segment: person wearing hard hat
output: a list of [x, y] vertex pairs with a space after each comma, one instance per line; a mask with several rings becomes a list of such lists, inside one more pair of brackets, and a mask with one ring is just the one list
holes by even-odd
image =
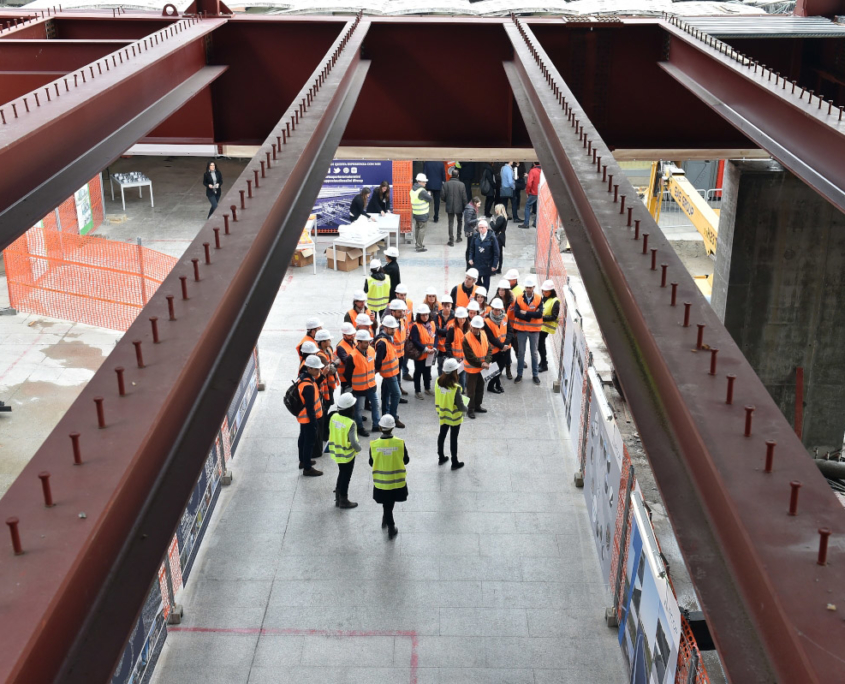
[[447, 294], [442, 296], [439, 309], [434, 317], [438, 368], [438, 374], [442, 373], [443, 364], [447, 356], [446, 341], [449, 326], [451, 326], [454, 320], [454, 316], [452, 310], [452, 296]]
[[477, 300], [473, 299], [474, 300], [470, 301], [466, 308], [468, 315], [469, 322], [470, 324], [475, 317], [480, 315], [481, 311], [480, 306]]
[[491, 274], [497, 270], [500, 257], [499, 243], [496, 237], [488, 228], [488, 223], [486, 219], [478, 220], [477, 234], [473, 237], [469, 257], [469, 265], [478, 270], [478, 284], [489, 289]]
[[386, 262], [381, 270], [388, 276], [390, 283], [389, 299], [392, 301], [395, 297], [396, 288], [401, 282], [400, 268], [398, 262], [399, 253], [397, 247], [388, 247], [384, 253]]
[[436, 288], [430, 286], [426, 288], [423, 303], [429, 307], [431, 319], [433, 320], [440, 308], [440, 304], [438, 300]]
[[321, 321], [315, 317], [307, 318], [305, 323], [306, 333], [304, 337], [296, 347], [297, 354], [301, 355], [301, 347], [304, 342], [308, 341], [316, 343], [316, 334], [322, 327]]
[[356, 454], [361, 451], [361, 446], [358, 441], [353, 417], [356, 403], [355, 397], [350, 393], [345, 393], [340, 396], [337, 404], [338, 410], [328, 417], [329, 429], [328, 451], [338, 466], [338, 473], [335, 491], [335, 506], [344, 509], [349, 509], [359, 506], [356, 502], [350, 501], [348, 497], [348, 489], [354, 466]]
[[351, 386], [352, 393], [357, 399], [354, 415], [359, 436], [369, 436], [369, 432], [364, 428], [362, 414], [362, 405], [367, 398], [372, 410], [373, 431], [377, 431], [380, 415], [379, 402], [376, 390], [375, 367], [375, 351], [371, 348], [372, 336], [366, 329], [360, 329], [355, 333], [356, 346], [346, 363], [344, 376], [347, 384]]
[[301, 344], [299, 348], [300, 364], [297, 372], [301, 372], [305, 366], [305, 361], [309, 355], [316, 354], [320, 350], [315, 340], [306, 339]]
[[549, 335], [553, 335], [557, 330], [559, 322], [561, 304], [556, 292], [553, 280], [545, 280], [541, 286], [542, 296], [542, 301], [543, 321], [538, 340], [538, 346], [540, 358], [540, 364], [539, 368], [540, 372], [544, 372], [548, 371], [547, 357], [546, 352], [546, 340]]
[[366, 304], [367, 296], [363, 290], [357, 290], [353, 292], [353, 304], [351, 309], [344, 315], [344, 322], [352, 323], [354, 325], [358, 316], [363, 314], [369, 316], [370, 312]]
[[[410, 333], [410, 328], [413, 322], [413, 301], [407, 297], [408, 288], [403, 283], [397, 286], [395, 291], [396, 299], [404, 303], [405, 307], [405, 313], [404, 328], [406, 335]], [[403, 354], [400, 361], [401, 379], [407, 381], [411, 382], [413, 379], [408, 370], [408, 356]]]
[[379, 425], [382, 435], [370, 443], [369, 462], [372, 467], [373, 485], [373, 499], [383, 507], [382, 529], [388, 528], [388, 537], [391, 541], [398, 533], [393, 514], [395, 503], [407, 501], [408, 495], [405, 466], [409, 463], [409, 454], [404, 440], [394, 437], [392, 433], [396, 423], [391, 415], [386, 415], [381, 418]]
[[[396, 355], [399, 361], [400, 373], [397, 377], [401, 396], [408, 395], [407, 391], [402, 388], [402, 381], [408, 373], [407, 368], [407, 360], [405, 352], [405, 345], [408, 331], [407, 326], [406, 313], [407, 307], [404, 301], [395, 298], [389, 305], [389, 310], [398, 323], [398, 327], [394, 333], [393, 340]], [[400, 403], [407, 403], [407, 400], [400, 398]]]
[[483, 332], [486, 326], [484, 320], [481, 316], [475, 316], [470, 323], [470, 332], [464, 336], [463, 344], [464, 362], [464, 367], [467, 374], [467, 394], [469, 398], [468, 417], [473, 420], [476, 413], [484, 413], [488, 411], [482, 407], [485, 384], [481, 374], [482, 370], [488, 370], [492, 356], [492, 352], [487, 337]]
[[466, 307], [475, 295], [476, 285], [479, 275], [478, 270], [474, 268], [470, 268], [466, 271], [464, 281], [460, 285], [456, 285], [451, 291], [451, 295], [455, 307]]
[[356, 317], [356, 331], [361, 330], [366, 330], [370, 335], [372, 339], [374, 333], [373, 320], [367, 315], [361, 314]]
[[518, 284], [519, 276], [519, 272], [515, 269], [510, 269], [503, 278], [509, 282], [511, 291], [515, 299], [522, 294], [523, 288]]
[[491, 307], [487, 302], [488, 298], [488, 292], [486, 287], [482, 286], [477, 286], [474, 298], [479, 306], [479, 312], [482, 316], [486, 316], [489, 312]]
[[409, 337], [411, 343], [416, 351], [414, 361], [414, 371], [413, 380], [416, 398], [420, 400], [424, 399], [421, 389], [421, 378], [423, 382], [426, 395], [431, 395], [431, 367], [432, 359], [428, 358], [435, 353], [435, 332], [434, 325], [430, 318], [430, 310], [426, 304], [421, 304], [416, 307], [416, 321], [410, 326]]
[[454, 321], [447, 331], [446, 340], [447, 355], [459, 362], [458, 376], [462, 387], [466, 388], [466, 374], [462, 365], [464, 361], [463, 346], [464, 336], [469, 333], [469, 320], [467, 308], [459, 307], [455, 311], [455, 316]]
[[513, 327], [518, 341], [517, 360], [517, 374], [513, 382], [521, 382], [524, 368], [524, 357], [526, 349], [530, 346], [532, 373], [534, 384], [540, 385], [537, 351], [539, 336], [542, 325], [543, 311], [540, 294], [535, 294], [536, 281], [533, 276], [528, 276], [525, 280], [523, 293], [516, 298], [513, 305], [514, 319]]
[[492, 302], [490, 311], [485, 320], [486, 332], [492, 353], [491, 361], [498, 366], [499, 373], [488, 380], [487, 391], [496, 394], [500, 394], [504, 392], [501, 382], [501, 375], [510, 364], [510, 351], [513, 332], [508, 319], [504, 304], [501, 299], [495, 298]]
[[[322, 390], [322, 394], [324, 402], [324, 414], [328, 415], [329, 408], [334, 404], [334, 395], [335, 389], [340, 386], [340, 381], [337, 371], [339, 363], [331, 344], [332, 336], [327, 330], [319, 330], [316, 335], [317, 344], [319, 349], [317, 353], [318, 356], [324, 364], [322, 372], [325, 382]], [[324, 423], [323, 438], [323, 442], [328, 438], [328, 427]]]
[[433, 198], [426, 190], [427, 176], [423, 173], [416, 174], [416, 181], [413, 185], [410, 191], [410, 197], [412, 213], [415, 224], [415, 232], [416, 252], [426, 252], [427, 250], [424, 245], [426, 228], [429, 216], [429, 211]]
[[374, 314], [373, 318], [377, 326], [381, 317], [388, 306], [391, 286], [390, 278], [382, 271], [382, 265], [379, 259], [373, 259], [370, 263], [370, 275], [365, 279], [364, 290], [367, 294], [367, 306]]
[[441, 375], [437, 379], [435, 390], [435, 405], [439, 419], [440, 427], [437, 444], [438, 449], [439, 465], [443, 465], [449, 460], [444, 453], [445, 440], [448, 433], [450, 438], [451, 469], [456, 470], [462, 468], [465, 463], [458, 461], [458, 438], [463, 419], [463, 415], [467, 410], [458, 376], [459, 363], [455, 358], [450, 358], [445, 361]]
[[341, 392], [345, 393], [349, 390], [351, 386], [346, 384], [344, 377], [347, 361], [355, 346], [355, 337], [356, 329], [352, 322], [348, 323], [343, 323], [341, 327], [342, 338], [337, 347], [336, 352], [339, 363], [338, 367], [341, 384]]
[[324, 364], [316, 355], [312, 354], [305, 359], [304, 365], [297, 382], [299, 395], [303, 406], [296, 419], [300, 425], [300, 432], [298, 442], [299, 468], [303, 470], [303, 475], [309, 477], [321, 476], [323, 472], [312, 467], [316, 461], [312, 460], [318, 436], [319, 422], [323, 416], [323, 408], [320, 391], [317, 382]]
[[393, 337], [399, 326], [398, 321], [392, 315], [386, 315], [382, 321], [382, 325], [375, 342], [375, 370], [382, 377], [381, 390], [381, 402], [383, 414], [393, 416], [397, 429], [406, 427], [398, 418], [398, 406], [400, 398], [399, 378], [399, 361], [395, 351]]

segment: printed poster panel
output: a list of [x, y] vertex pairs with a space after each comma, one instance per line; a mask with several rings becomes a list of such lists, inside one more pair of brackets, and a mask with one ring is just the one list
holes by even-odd
[[84, 186], [74, 193], [74, 198], [80, 235], [85, 235], [93, 229], [94, 225], [90, 191], [87, 182]]
[[335, 233], [340, 225], [350, 224], [349, 209], [353, 198], [365, 186], [370, 188], [372, 193], [383, 181], [389, 182], [392, 192], [393, 176], [391, 161], [358, 160], [333, 160], [312, 211], [317, 217], [317, 233]]
[[657, 547], [652, 528], [640, 496], [637, 492], [632, 492], [633, 509], [634, 513], [629, 545], [623, 597], [623, 611], [618, 633], [618, 640], [628, 667], [630, 684], [674, 684], [681, 633], [680, 611], [675, 597], [665, 575], [665, 571], [659, 559]]
[[575, 301], [568, 289], [563, 291], [567, 312], [563, 369], [564, 380], [561, 390], [564, 394], [564, 414], [572, 451], [577, 456], [580, 452], [580, 447], [582, 407], [585, 399], [584, 394], [584, 375], [588, 360], [588, 351], [584, 334], [580, 324], [581, 319], [575, 305]]

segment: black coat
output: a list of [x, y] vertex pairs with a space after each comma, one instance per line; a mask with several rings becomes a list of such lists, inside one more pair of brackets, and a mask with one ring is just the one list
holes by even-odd
[[380, 195], [380, 191], [377, 187], [371, 194], [366, 211], [376, 214], [380, 214], [382, 212], [388, 212], [391, 208], [389, 192], [383, 201]]
[[487, 237], [482, 243], [479, 233], [471, 237], [472, 243], [470, 248], [469, 257], [472, 266], [478, 270], [480, 276], [490, 276], [493, 270], [498, 267], [500, 256], [499, 242], [493, 234], [488, 231]]
[[203, 183], [207, 197], [211, 197], [215, 195], [219, 199], [222, 193], [222, 187], [223, 181], [221, 172], [218, 167], [215, 171], [218, 187], [216, 191], [208, 187], [214, 183], [212, 179], [210, 171], [205, 171], [203, 178]]
[[387, 261], [381, 270], [390, 277], [390, 290], [389, 299], [392, 301], [395, 297], [395, 290], [397, 286], [401, 281], [400, 268], [397, 261], [393, 260], [394, 261]]
[[496, 216], [491, 222], [490, 228], [496, 236], [501, 247], [506, 247], [506, 233], [508, 222], [506, 217], [502, 216]]
[[350, 206], [350, 215], [353, 220], [357, 220], [362, 214], [368, 218], [371, 217], [365, 210], [362, 196], [358, 193], [353, 199]]
[[490, 192], [485, 195], [491, 197], [495, 195], [496, 189], [496, 175], [491, 164], [485, 162], [482, 173], [482, 183], [486, 178], [490, 186]]

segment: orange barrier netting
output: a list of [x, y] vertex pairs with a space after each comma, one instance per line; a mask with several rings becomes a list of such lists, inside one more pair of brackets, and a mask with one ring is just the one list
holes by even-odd
[[688, 622], [682, 613], [681, 618], [682, 629], [675, 680], [676, 684], [710, 684], [706, 670], [701, 660], [700, 652]]
[[[567, 278], [566, 270], [561, 257], [557, 235], [560, 224], [560, 219], [547, 183], [543, 183], [538, 195], [537, 216], [537, 240], [535, 250], [535, 271], [538, 284], [548, 279], [554, 281], [556, 293], [561, 302], [561, 322], [565, 320], [564, 290]], [[549, 341], [553, 344], [554, 356], [559, 366], [562, 359], [563, 338], [563, 328], [561, 324], [555, 335], [550, 337]]]
[[177, 259], [141, 246], [35, 227], [28, 231], [5, 250], [4, 256], [11, 306], [18, 310], [112, 329], [125, 331], [176, 263]]
[[409, 161], [393, 161], [393, 175], [392, 204], [393, 212], [400, 216], [400, 232], [403, 234], [411, 233], [411, 221], [412, 217], [410, 199], [410, 191], [412, 187], [413, 162]]

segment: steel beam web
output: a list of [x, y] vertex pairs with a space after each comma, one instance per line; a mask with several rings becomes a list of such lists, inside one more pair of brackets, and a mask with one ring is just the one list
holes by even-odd
[[[845, 585], [845, 572], [836, 562], [818, 566], [819, 528], [832, 529], [840, 561], [845, 514], [772, 399], [697, 287], [533, 34], [516, 20], [506, 29], [514, 48], [514, 61], [504, 65], [554, 197], [573, 202], [580, 220], [573, 222], [567, 235], [645, 447], [685, 559], [730, 679], [736, 682], [829, 682], [841, 677], [841, 618], [828, 609], [831, 593]], [[790, 481], [803, 484], [797, 515], [789, 515]], [[774, 444], [774, 472], [765, 472], [766, 453]]]
[[[89, 683], [106, 681], [111, 674], [159, 566], [270, 309], [361, 88], [369, 63], [360, 59], [359, 48], [369, 23], [358, 18], [348, 25], [247, 168], [220, 202], [220, 207], [46, 441], [0, 502], [0, 519], [19, 517], [23, 555], [0, 554], [0, 680], [7, 682]], [[46, 509], [31, 485], [38, 472], [50, 470], [55, 506]], [[126, 394], [120, 397], [114, 368], [124, 367]], [[99, 427], [95, 405], [102, 397], [104, 427]], [[72, 441], [78, 439], [81, 465], [74, 465]], [[159, 342], [153, 342], [152, 317], [157, 317]]]

